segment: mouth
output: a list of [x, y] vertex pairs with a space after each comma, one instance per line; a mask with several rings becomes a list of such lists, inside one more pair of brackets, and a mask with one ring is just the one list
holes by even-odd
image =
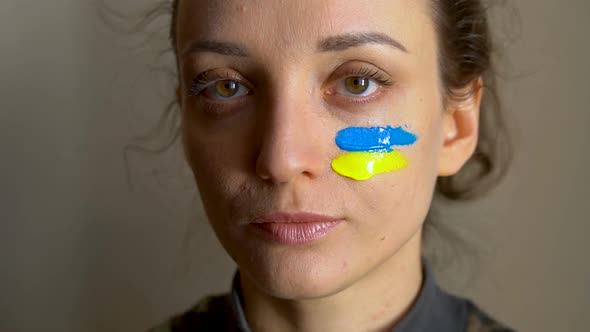
[[310, 243], [318, 240], [326, 236], [340, 224], [344, 220], [338, 218], [322, 215], [310, 213], [295, 213], [277, 212], [256, 217], [250, 224], [266, 239], [278, 243], [288, 245], [298, 245]]

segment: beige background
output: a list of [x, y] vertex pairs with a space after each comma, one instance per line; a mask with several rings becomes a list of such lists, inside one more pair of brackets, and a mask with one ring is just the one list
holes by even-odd
[[[189, 174], [179, 156], [178, 145], [160, 158], [132, 152], [129, 157], [134, 191], [127, 189], [121, 148], [155, 120], [169, 97], [170, 81], [150, 65], [168, 63], [166, 56], [156, 63], [157, 48], [165, 44], [157, 40], [135, 47], [142, 36], [126, 36], [104, 28], [96, 15], [96, 3], [90, 0], [3, 0], [0, 4], [0, 158], [0, 332], [43, 331], [140, 331], [189, 305], [205, 294], [227, 291], [234, 266], [221, 249], [202, 215]], [[589, 331], [590, 319], [590, 246], [586, 238], [590, 235], [590, 221], [586, 209], [590, 201], [589, 177], [590, 73], [590, 1], [519, 0], [520, 22], [509, 14], [502, 20], [521, 31], [507, 51], [512, 63], [506, 73], [510, 79], [504, 86], [518, 148], [515, 164], [505, 183], [484, 200], [470, 207], [450, 209], [448, 220], [459, 228], [475, 228], [483, 251], [481, 270], [472, 283], [459, 282], [448, 269], [437, 273], [445, 286], [473, 299], [489, 312], [521, 331]], [[116, 1], [118, 8], [134, 12], [146, 1]], [[165, 28], [165, 20], [151, 26]]]

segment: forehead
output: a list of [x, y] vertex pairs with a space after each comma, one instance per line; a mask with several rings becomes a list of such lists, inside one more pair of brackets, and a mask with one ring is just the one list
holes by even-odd
[[306, 49], [315, 48], [318, 40], [324, 37], [351, 32], [366, 31], [382, 32], [392, 37], [401, 43], [410, 51], [420, 49], [432, 36], [432, 21], [427, 0], [274, 0], [179, 0], [177, 27], [178, 49], [182, 52], [184, 46], [192, 40], [198, 39], [239, 41], [249, 47], [276, 51], [281, 50]]

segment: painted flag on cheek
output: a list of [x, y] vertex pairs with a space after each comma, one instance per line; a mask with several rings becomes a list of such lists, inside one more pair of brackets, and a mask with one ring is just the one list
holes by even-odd
[[332, 161], [332, 168], [337, 174], [360, 181], [368, 180], [376, 175], [402, 169], [407, 166], [408, 161], [401, 152], [393, 149], [396, 146], [405, 146], [414, 144], [417, 140], [417, 136], [400, 127], [374, 127], [370, 128], [360, 127], [352, 127], [341, 130], [337, 135], [336, 142], [341, 150], [350, 151], [339, 156]]

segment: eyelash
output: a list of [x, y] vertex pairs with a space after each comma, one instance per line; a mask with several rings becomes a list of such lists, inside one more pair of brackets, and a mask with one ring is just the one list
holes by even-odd
[[[200, 74], [193, 80], [188, 91], [189, 96], [193, 96], [197, 97], [208, 87], [213, 83], [221, 80], [234, 81], [242, 84], [243, 81], [239, 75], [233, 72], [216, 73], [208, 71]], [[367, 66], [348, 70], [338, 79], [343, 79], [351, 77], [361, 77], [373, 80], [382, 86], [389, 87], [395, 84], [393, 80], [385, 74], [378, 70]], [[350, 98], [363, 99], [356, 97], [347, 97]]]
[[346, 72], [344, 76], [339, 79], [350, 77], [363, 77], [374, 80], [380, 84], [384, 86], [391, 86], [396, 83], [389, 77], [380, 71], [376, 69], [369, 67], [359, 67], [361, 68], [354, 69]]
[[204, 90], [212, 83], [216, 81], [221, 80], [235, 81], [242, 84], [240, 76], [232, 72], [217, 73], [213, 73], [213, 74], [209, 71], [200, 74], [193, 80], [190, 87], [188, 92], [189, 96], [197, 96]]

